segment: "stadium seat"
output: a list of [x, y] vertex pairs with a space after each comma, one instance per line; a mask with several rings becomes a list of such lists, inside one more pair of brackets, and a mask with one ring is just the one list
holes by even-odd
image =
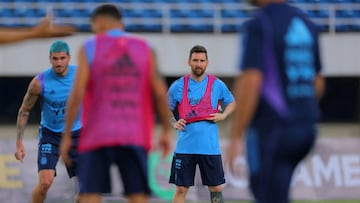
[[306, 3], [314, 4], [318, 4], [327, 3], [332, 0], [307, 0]]
[[318, 25], [318, 30], [321, 32], [328, 32], [329, 30], [329, 26], [325, 24], [318, 24], [317, 27]]
[[338, 32], [348, 32], [352, 30], [351, 27], [351, 25], [345, 24], [338, 24], [336, 25], [335, 26], [335, 31]]
[[339, 4], [346, 3], [350, 3], [353, 1], [351, 0], [332, 0], [333, 3], [338, 3]]
[[14, 10], [9, 8], [0, 8], [0, 17], [5, 18], [5, 19], [8, 18], [13, 17], [13, 14]]
[[240, 32], [242, 28], [242, 26], [241, 25], [231, 24], [224, 24], [223, 26], [222, 24], [221, 30], [223, 33], [227, 33]]
[[178, 9], [173, 9], [171, 10], [170, 11], [170, 17], [173, 18], [184, 18], [189, 17], [189, 11], [182, 10]]
[[242, 10], [237, 9], [233, 9], [229, 10], [223, 9], [221, 12], [221, 17], [224, 18], [241, 18], [248, 17], [248, 14]]
[[309, 10], [305, 11], [305, 13], [308, 17], [312, 18], [317, 17], [317, 11], [315, 10]]
[[125, 30], [129, 32], [135, 32], [140, 29], [138, 28], [141, 27], [135, 24], [131, 24], [129, 25], [125, 25]]
[[213, 25], [205, 24], [192, 24], [188, 26], [190, 27], [189, 28], [188, 32], [197, 32], [201, 33], [208, 32], [213, 32], [214, 30], [214, 29]]
[[317, 17], [324, 18], [328, 18], [329, 16], [329, 11], [328, 10], [320, 9], [322, 10], [318, 10], [317, 13]]
[[143, 30], [143, 32], [161, 32], [162, 30], [163, 29], [161, 24], [144, 24], [142, 28]]
[[[45, 16], [48, 7], [52, 8], [55, 18], [64, 19], [68, 22], [74, 22], [82, 31], [89, 30], [89, 24], [84, 24], [88, 19], [95, 6], [101, 3], [108, 2], [126, 5], [123, 14], [127, 23], [127, 29], [132, 31], [147, 32], [161, 32], [167, 29], [162, 26], [163, 18], [169, 16], [170, 25], [169, 30], [173, 32], [212, 32], [219, 29], [223, 32], [228, 33], [241, 31], [241, 23], [246, 19], [252, 16], [252, 12], [251, 8], [240, 6], [240, 3], [245, 3], [245, 0], [1, 0], [0, 9], [0, 15], [2, 22], [8, 26], [30, 25], [34, 22], [34, 19]], [[359, 7], [360, 0], [289, 0], [290, 3], [296, 6], [298, 4], [307, 15], [316, 22], [320, 22], [319, 28], [323, 31], [328, 31], [330, 21], [326, 19], [332, 16], [330, 7], [335, 7], [336, 30], [343, 32], [359, 30], [360, 24], [360, 11]], [[163, 12], [167, 5], [170, 9], [168, 14]], [[215, 17], [221, 17], [216, 21]], [[13, 23], [17, 20], [19, 22]], [[219, 24], [214, 23], [219, 22]]]
[[335, 15], [337, 16], [335, 17], [342, 18], [352, 18], [353, 16], [353, 11], [351, 10], [347, 10], [347, 9], [345, 10], [336, 10]]
[[170, 31], [173, 32], [177, 33], [180, 32], [187, 32], [189, 29], [187, 25], [179, 24], [174, 24], [170, 25]]

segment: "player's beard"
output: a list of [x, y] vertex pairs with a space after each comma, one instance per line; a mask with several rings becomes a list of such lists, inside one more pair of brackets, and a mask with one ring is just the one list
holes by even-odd
[[61, 73], [65, 71], [65, 66], [56, 66], [56, 68], [55, 69], [57, 73]]
[[200, 77], [205, 73], [205, 69], [199, 68], [201, 67], [196, 67], [196, 68], [192, 70], [192, 72], [195, 76]]
[[67, 66], [57, 66], [54, 68], [54, 72], [58, 75], [62, 75], [66, 72], [67, 68]]

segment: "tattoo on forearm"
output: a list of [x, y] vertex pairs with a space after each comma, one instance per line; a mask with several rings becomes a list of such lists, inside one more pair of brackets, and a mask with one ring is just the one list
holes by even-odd
[[24, 100], [25, 105], [30, 106], [32, 106], [34, 103], [33, 99], [29, 96], [26, 96], [26, 98]]
[[26, 107], [32, 108], [35, 104], [37, 100], [37, 95], [35, 95], [33, 94], [35, 87], [33, 84], [30, 84], [30, 86], [24, 98], [23, 105], [28, 106]]
[[22, 140], [25, 128], [27, 124], [30, 113], [31, 110], [36, 103], [37, 100], [39, 96], [39, 89], [37, 85], [35, 80], [33, 80], [30, 84], [26, 93], [23, 99], [22, 105], [19, 110], [17, 120], [17, 141]]
[[17, 132], [18, 130], [17, 136], [17, 140], [22, 140], [25, 128], [27, 124], [28, 119], [30, 114], [29, 112], [19, 111], [18, 115], [17, 124]]

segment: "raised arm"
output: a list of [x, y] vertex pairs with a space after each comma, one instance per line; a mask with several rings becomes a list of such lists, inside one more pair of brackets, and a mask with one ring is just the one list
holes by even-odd
[[25, 151], [22, 140], [23, 140], [23, 136], [24, 132], [30, 113], [31, 110], [40, 96], [40, 84], [39, 80], [35, 77], [30, 83], [28, 87], [27, 91], [25, 95], [21, 106], [18, 112], [17, 123], [17, 131], [16, 150], [15, 155], [16, 159], [21, 161], [22, 162], [25, 155]]
[[47, 17], [40, 22], [40, 23], [35, 26], [31, 28], [0, 28], [0, 43], [8, 43], [17, 42], [29, 39], [39, 38], [56, 37], [68, 36], [74, 33], [75, 29], [73, 26], [65, 25], [57, 25], [52, 23], [51, 18]]

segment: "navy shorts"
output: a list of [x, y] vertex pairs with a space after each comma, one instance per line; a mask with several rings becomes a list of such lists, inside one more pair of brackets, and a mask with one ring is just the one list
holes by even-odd
[[247, 157], [249, 169], [250, 184], [250, 188], [257, 202], [268, 203], [276, 202], [277, 203], [289, 203], [289, 192], [292, 176], [296, 167], [310, 151], [314, 143], [316, 135], [315, 125], [301, 125], [299, 126], [284, 126], [268, 128], [250, 128], [247, 132], [246, 138], [247, 146]]
[[148, 179], [147, 158], [147, 154], [144, 148], [135, 146], [117, 146], [111, 147], [102, 148], [88, 152], [84, 152], [79, 154], [80, 163], [79, 170], [80, 193], [111, 193], [110, 165], [114, 164], [118, 167], [123, 185], [125, 196], [133, 194], [140, 194], [138, 193], [150, 194], [150, 191]]
[[196, 165], [199, 165], [200, 172], [203, 185], [212, 186], [217, 186], [225, 183], [225, 178], [223, 168], [221, 155], [210, 155], [188, 154], [179, 154], [175, 153], [172, 161], [171, 172], [169, 182], [178, 186], [190, 187], [194, 185], [194, 181], [196, 169]]
[[[56, 171], [56, 167], [59, 157], [59, 147], [61, 140], [61, 133], [57, 133], [50, 130], [44, 127], [39, 127], [39, 133], [38, 156], [38, 171], [46, 169], [52, 169]], [[68, 175], [70, 178], [77, 175], [78, 158], [77, 147], [78, 139], [80, 130], [72, 131], [73, 140], [72, 138], [73, 144], [72, 148], [70, 152], [70, 157], [73, 163], [71, 167], [66, 167]]]

